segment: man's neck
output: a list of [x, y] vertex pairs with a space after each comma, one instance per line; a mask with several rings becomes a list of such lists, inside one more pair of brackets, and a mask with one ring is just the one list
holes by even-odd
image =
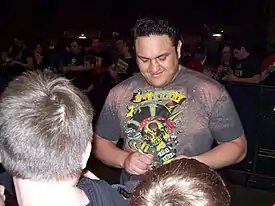
[[49, 206], [47, 205], [56, 206], [64, 205], [69, 206], [78, 206], [88, 205], [89, 201], [84, 192], [75, 186], [78, 180], [74, 180], [59, 182], [39, 182], [14, 178], [14, 182], [18, 204], [21, 206]]
[[126, 59], [131, 59], [132, 57], [132, 55], [128, 52], [123, 54]]
[[178, 76], [181, 71], [182, 67], [182, 66], [178, 64], [178, 70], [174, 76], [170, 83], [174, 81]]
[[251, 54], [249, 53], [245, 53], [243, 57], [243, 59], [245, 59]]

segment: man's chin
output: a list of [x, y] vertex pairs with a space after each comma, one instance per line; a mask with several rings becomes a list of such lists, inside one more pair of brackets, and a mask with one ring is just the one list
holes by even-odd
[[153, 86], [157, 88], [162, 88], [166, 86], [169, 82], [168, 83], [163, 81], [155, 81], [147, 80], [148, 83]]
[[162, 75], [158, 77], [154, 77], [156, 78], [150, 76], [144, 75], [142, 74], [144, 78], [145, 78], [148, 83], [154, 87], [159, 88], [161, 88], [165, 86], [171, 82], [168, 78], [166, 78]]

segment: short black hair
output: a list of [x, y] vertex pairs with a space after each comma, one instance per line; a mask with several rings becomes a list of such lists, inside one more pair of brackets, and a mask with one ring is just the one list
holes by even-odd
[[99, 42], [103, 42], [102, 41], [101, 37], [97, 36], [93, 36], [92, 38], [92, 42], [94, 40], [99, 40]]
[[159, 35], [159, 36], [163, 35], [167, 35], [171, 40], [174, 46], [177, 46], [179, 39], [180, 41], [179, 29], [177, 28], [168, 21], [163, 19], [157, 18], [141, 18], [143, 19], [138, 19], [133, 29], [132, 30], [132, 35], [134, 39], [138, 38], [139, 37], [145, 37], [153, 35]]
[[242, 47], [245, 48], [246, 51], [251, 52], [252, 49], [251, 44], [251, 43], [246, 40], [240, 39], [236, 40], [235, 40], [232, 45], [232, 49], [234, 50], [235, 49], [240, 50]]
[[115, 41], [119, 41], [120, 40], [124, 42], [127, 42], [127, 38], [124, 36], [118, 36], [114, 38]]
[[69, 44], [71, 44], [75, 42], [79, 45], [80, 44], [78, 39], [74, 38], [69, 40]]

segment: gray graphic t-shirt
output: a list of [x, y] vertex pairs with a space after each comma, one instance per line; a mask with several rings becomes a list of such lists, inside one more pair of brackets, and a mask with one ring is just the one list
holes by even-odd
[[[156, 88], [147, 83], [145, 79], [139, 74], [136, 75], [113, 88], [109, 94], [102, 111], [96, 129], [96, 134], [111, 141], [117, 141], [120, 137], [125, 139], [124, 149], [128, 151], [138, 151], [154, 155], [156, 165], [168, 164], [176, 155], [194, 156], [202, 154], [210, 150], [215, 139], [219, 143], [231, 141], [241, 136], [244, 132], [240, 121], [231, 99], [226, 90], [216, 81], [200, 73], [182, 67], [176, 78], [168, 85], [163, 88]], [[129, 176], [124, 176], [124, 181], [129, 179]]]

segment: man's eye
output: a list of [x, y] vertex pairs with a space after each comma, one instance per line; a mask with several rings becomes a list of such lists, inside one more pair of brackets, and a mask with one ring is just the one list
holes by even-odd
[[158, 59], [162, 61], [166, 60], [167, 56], [162, 56], [158, 58]]
[[147, 59], [142, 59], [141, 58], [142, 62], [146, 63], [150, 61]]

